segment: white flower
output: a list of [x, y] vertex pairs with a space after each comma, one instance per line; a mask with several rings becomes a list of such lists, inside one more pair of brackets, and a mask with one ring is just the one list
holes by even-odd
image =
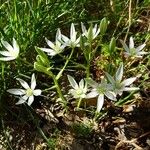
[[19, 47], [15, 39], [13, 37], [13, 46], [10, 45], [7, 41], [1, 40], [2, 45], [8, 50], [6, 51], [0, 51], [0, 54], [4, 56], [6, 57], [0, 57], [0, 60], [3, 61], [8, 61], [13, 60], [17, 58], [19, 54]]
[[86, 97], [87, 89], [87, 84], [85, 83], [83, 79], [81, 79], [80, 83], [79, 81], [79, 86], [73, 77], [69, 75], [68, 74], [68, 79], [70, 83], [70, 85], [74, 88], [69, 90], [70, 95], [71, 93], [72, 95], [75, 99], [80, 99], [81, 98], [82, 99]]
[[98, 25], [96, 23], [94, 27], [94, 29], [91, 25], [88, 30], [86, 28], [83, 23], [81, 23], [82, 33], [83, 31], [83, 36], [84, 36], [90, 41], [94, 40], [98, 35], [100, 32], [100, 28], [96, 26]]
[[128, 91], [139, 90], [139, 88], [135, 87], [129, 87], [129, 85], [131, 85], [136, 79], [136, 77], [129, 78], [122, 81], [123, 73], [123, 64], [121, 64], [117, 70], [117, 71], [114, 78], [109, 74], [106, 72], [106, 76], [110, 82], [112, 87], [112, 90], [117, 94], [122, 95], [123, 91]]
[[99, 111], [101, 110], [104, 103], [104, 94], [108, 99], [115, 100], [116, 100], [116, 96], [115, 93], [110, 90], [111, 89], [109, 83], [108, 85], [105, 79], [102, 79], [101, 83], [99, 84], [93, 80], [91, 79], [86, 79], [87, 83], [93, 88], [90, 93], [87, 94], [86, 98], [93, 98], [98, 96], [97, 105], [97, 112], [101, 112]]
[[129, 56], [133, 57], [142, 58], [142, 55], [147, 54], [149, 53], [147, 52], [142, 51], [142, 49], [147, 45], [145, 43], [141, 45], [136, 48], [134, 46], [134, 42], [132, 37], [130, 37], [129, 46], [129, 47], [126, 45], [127, 44], [122, 41], [121, 42], [125, 50], [125, 55], [129, 57]]
[[17, 79], [24, 88], [25, 89], [10, 89], [6, 91], [12, 94], [21, 96], [19, 100], [16, 104], [20, 104], [24, 103], [28, 100], [27, 104], [30, 106], [33, 102], [34, 100], [34, 96], [38, 96], [41, 95], [41, 91], [42, 90], [38, 89], [35, 90], [36, 85], [36, 81], [34, 73], [31, 78], [31, 88], [28, 84], [28, 83], [23, 80], [19, 78], [17, 78]]
[[79, 47], [80, 37], [79, 38], [75, 37], [77, 36], [77, 31], [76, 33], [74, 25], [72, 22], [70, 30], [70, 39], [64, 35], [62, 35], [62, 42], [67, 46], [72, 47], [70, 48]]
[[48, 55], [53, 56], [54, 56], [62, 52], [63, 52], [63, 51], [65, 47], [65, 45], [61, 43], [61, 35], [62, 37], [60, 29], [58, 29], [56, 34], [55, 43], [53, 43], [46, 38], [47, 39], [45, 39], [47, 43], [50, 48], [40, 48], [42, 51], [43, 49], [43, 51], [48, 53]]

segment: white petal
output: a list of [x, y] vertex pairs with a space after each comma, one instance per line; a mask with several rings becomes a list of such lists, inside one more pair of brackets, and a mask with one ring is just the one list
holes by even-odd
[[0, 55], [1, 54], [4, 56], [8, 56], [9, 57], [13, 55], [9, 52], [7, 51], [0, 51]]
[[79, 88], [78, 87], [78, 84], [77, 83], [73, 77], [69, 75], [67, 75], [70, 85], [75, 89]]
[[132, 37], [130, 37], [129, 46], [130, 49], [134, 48], [134, 42]]
[[84, 34], [88, 32], [87, 31], [83, 23], [81, 21], [81, 28], [84, 35], [86, 35]]
[[143, 55], [148, 54], [148, 52], [140, 51], [142, 52], [138, 52], [137, 55]]
[[0, 60], [3, 61], [10, 61], [16, 59], [16, 57], [1, 57]]
[[122, 90], [125, 91], [130, 91], [139, 90], [141, 88], [135, 87], [126, 87]]
[[97, 105], [97, 112], [101, 112], [99, 111], [101, 110], [104, 103], [104, 96], [105, 95], [101, 94], [98, 96]]
[[36, 86], [36, 83], [35, 74], [32, 74], [31, 81], [31, 89], [34, 90]]
[[111, 100], [116, 100], [116, 96], [115, 93], [114, 93], [110, 91], [106, 92], [105, 93], [106, 97], [110, 99]]
[[20, 104], [25, 103], [28, 98], [28, 96], [24, 95], [24, 96], [20, 98], [18, 102], [17, 101], [16, 105]]
[[7, 92], [8, 92], [15, 95], [23, 95], [27, 92], [25, 90], [21, 89], [8, 89]]
[[82, 90], [84, 87], [84, 80], [82, 78], [81, 81], [79, 82], [79, 86]]
[[128, 86], [133, 83], [136, 79], [136, 77], [131, 77], [133, 78], [129, 78], [123, 81], [122, 83], [124, 86]]
[[115, 82], [113, 78], [110, 74], [106, 72], [105, 74], [107, 78], [111, 84], [114, 84]]
[[64, 35], [62, 35], [62, 39], [65, 43], [65, 44], [69, 43], [67, 42], [70, 41], [69, 38]]
[[45, 39], [49, 47], [52, 47], [50, 48], [54, 49], [55, 45], [50, 41], [46, 38]]
[[41, 95], [41, 92], [43, 92], [39, 89], [37, 89], [33, 91], [33, 95], [37, 96]]
[[146, 45], [145, 43], [141, 45], [136, 48], [137, 52], [141, 51]]
[[32, 96], [30, 96], [28, 100], [28, 104], [29, 106], [33, 103], [34, 99], [34, 98], [33, 94]]
[[89, 79], [85, 79], [88, 84], [92, 87], [94, 88], [98, 87], [99, 84], [92, 79], [90, 77]]
[[86, 98], [93, 98], [99, 95], [98, 94], [98, 93], [96, 89], [92, 89], [92, 91], [86, 95]]
[[13, 50], [13, 47], [6, 41], [1, 40], [2, 43], [5, 48], [10, 52], [14, 51]]
[[70, 38], [73, 43], [76, 39], [76, 33], [75, 28], [73, 22], [71, 25], [70, 34]]
[[15, 39], [13, 37], [13, 48], [15, 49], [12, 49], [18, 53], [19, 53], [19, 47]]
[[24, 99], [19, 99], [19, 101], [15, 104], [17, 105], [22, 104], [26, 102]]
[[45, 52], [50, 53], [54, 51], [53, 49], [45, 48], [40, 48], [41, 50]]
[[123, 76], [123, 64], [122, 62], [117, 70], [117, 73], [116, 71], [115, 77], [117, 81], [121, 81]]
[[128, 54], [130, 51], [127, 45], [125, 45], [127, 44], [123, 42], [125, 41], [120, 40], [120, 41], [123, 46], [124, 49]]
[[28, 83], [23, 80], [19, 78], [16, 78], [16, 80], [18, 80], [22, 86], [26, 89], [30, 88], [28, 84]]
[[61, 33], [60, 29], [57, 29], [56, 38], [56, 40], [61, 41]]

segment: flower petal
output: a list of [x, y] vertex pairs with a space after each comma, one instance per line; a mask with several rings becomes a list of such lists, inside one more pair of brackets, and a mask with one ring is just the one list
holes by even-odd
[[134, 42], [132, 37], [130, 37], [129, 46], [130, 49], [134, 48]]
[[3, 45], [9, 52], [13, 52], [13, 48], [7, 41], [1, 40], [1, 41]]
[[32, 96], [30, 96], [28, 100], [28, 104], [29, 106], [33, 103], [34, 99], [34, 98], [33, 94]]
[[116, 75], [115, 73], [115, 78], [117, 81], [121, 81], [123, 76], [123, 64], [122, 62], [117, 70]]
[[33, 91], [33, 95], [37, 96], [41, 95], [42, 91], [39, 89], [37, 89]]
[[50, 53], [52, 53], [54, 50], [53, 49], [45, 48], [38, 48], [45, 52]]
[[139, 90], [141, 88], [135, 87], [126, 87], [122, 90], [126, 91], [130, 91]]
[[26, 89], [30, 88], [28, 84], [28, 83], [23, 80], [19, 78], [16, 78], [16, 80], [18, 80], [22, 86]]
[[90, 78], [86, 79], [85, 79], [88, 84], [92, 87], [94, 88], [98, 87], [99, 84], [92, 79]]
[[12, 55], [10, 52], [6, 51], [0, 51], [0, 53], [1, 55], [11, 57]]
[[31, 89], [34, 90], [36, 86], [36, 83], [35, 74], [32, 74], [31, 81]]
[[141, 51], [146, 45], [145, 43], [141, 45], [136, 48], [137, 52]]
[[123, 46], [124, 50], [128, 53], [130, 52], [129, 47], [125, 44], [127, 43], [123, 43], [125, 42], [121, 40], [120, 41]]
[[59, 29], [57, 29], [56, 36], [56, 41], [59, 40], [57, 41], [61, 41], [61, 30]]
[[133, 83], [136, 79], [136, 77], [131, 77], [133, 78], [129, 78], [123, 81], [122, 83], [124, 86], [128, 86]]
[[105, 92], [106, 97], [111, 100], [116, 100], [116, 96], [114, 92], [108, 91], [109, 92]]
[[86, 28], [82, 22], [81, 23], [81, 27], [84, 37], [87, 33], [87, 32]]
[[98, 96], [97, 105], [97, 112], [101, 112], [99, 111], [101, 110], [104, 103], [104, 96], [105, 95], [101, 94]]
[[10, 61], [16, 59], [16, 57], [1, 57], [0, 60], [3, 61]]
[[107, 78], [111, 84], [114, 84], [115, 82], [113, 78], [109, 73], [105, 72], [105, 74]]
[[141, 55], [149, 54], [148, 53], [148, 52], [141, 51], [136, 54], [140, 56]]
[[18, 105], [24, 103], [25, 103], [28, 98], [28, 96], [26, 95], [22, 96], [24, 97], [19, 98], [19, 101], [15, 104]]
[[70, 38], [72, 42], [75, 42], [76, 38], [76, 33], [75, 28], [73, 23], [71, 24], [70, 33]]
[[98, 93], [96, 89], [92, 89], [92, 91], [86, 95], [86, 98], [93, 98], [97, 96], [98, 96], [99, 93]]
[[79, 83], [79, 88], [83, 89], [84, 87], [84, 80], [82, 78], [81, 81]]
[[21, 89], [8, 89], [7, 92], [8, 92], [15, 95], [23, 95], [27, 92], [25, 90]]
[[69, 38], [64, 35], [62, 35], [62, 39], [65, 43], [65, 44], [69, 43], [67, 42], [70, 41]]
[[15, 39], [13, 37], [13, 50], [17, 52], [18, 54], [19, 52], [19, 47]]
[[67, 75], [70, 85], [75, 89], [79, 88], [78, 87], [78, 84], [77, 83], [73, 77], [69, 75]]
[[49, 47], [53, 49], [55, 48], [55, 46], [51, 41], [46, 38], [45, 39]]

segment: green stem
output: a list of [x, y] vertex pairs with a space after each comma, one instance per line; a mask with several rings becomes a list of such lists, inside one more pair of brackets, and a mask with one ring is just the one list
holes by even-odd
[[65, 64], [59, 73], [57, 74], [56, 79], [58, 80], [61, 76], [66, 67], [70, 60], [73, 54], [74, 50], [74, 48], [72, 48], [72, 50], [68, 58], [65, 63]]
[[60, 97], [63, 103], [63, 105], [64, 103], [66, 107], [66, 101], [62, 93], [57, 79], [56, 78], [56, 77], [50, 70], [46, 73], [51, 77], [52, 77], [54, 83], [58, 94], [59, 95], [59, 99]]
[[81, 104], [82, 98], [79, 98], [77, 106], [77, 111], [79, 109]]
[[90, 76], [90, 61], [87, 62], [86, 73], [86, 78], [89, 78]]

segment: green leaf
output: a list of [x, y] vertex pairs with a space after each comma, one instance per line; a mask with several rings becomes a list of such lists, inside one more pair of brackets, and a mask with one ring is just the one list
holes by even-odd
[[104, 35], [107, 29], [108, 23], [107, 19], [105, 18], [103, 18], [100, 23], [100, 32], [103, 36]]
[[111, 40], [110, 44], [109, 45], [109, 50], [110, 54], [113, 54], [115, 52], [116, 48], [116, 39], [113, 37]]
[[34, 65], [34, 69], [40, 72], [42, 72], [46, 74], [48, 74], [48, 68], [45, 67], [40, 64], [41, 63], [35, 62]]
[[88, 30], [88, 37], [87, 37], [90, 43], [92, 42], [93, 38], [93, 25], [91, 24], [89, 29]]
[[46, 62], [49, 62], [49, 60], [47, 56], [40, 48], [36, 47], [35, 48], [38, 54], [44, 58]]

